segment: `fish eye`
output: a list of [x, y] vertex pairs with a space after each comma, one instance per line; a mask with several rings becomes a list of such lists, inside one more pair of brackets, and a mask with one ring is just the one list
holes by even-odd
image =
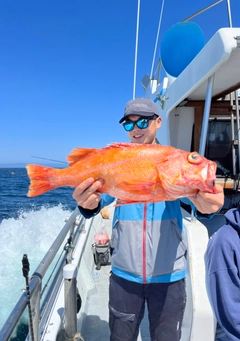
[[188, 161], [191, 163], [195, 164], [199, 164], [201, 162], [201, 158], [199, 154], [197, 152], [193, 152], [189, 154], [188, 157]]

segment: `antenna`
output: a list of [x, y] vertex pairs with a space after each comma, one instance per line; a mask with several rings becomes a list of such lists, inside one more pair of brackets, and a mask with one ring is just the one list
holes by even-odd
[[135, 99], [136, 87], [136, 75], [137, 63], [138, 47], [138, 39], [139, 25], [140, 9], [140, 0], [138, 0], [137, 18], [136, 37], [135, 52], [134, 72], [133, 89], [133, 99]]

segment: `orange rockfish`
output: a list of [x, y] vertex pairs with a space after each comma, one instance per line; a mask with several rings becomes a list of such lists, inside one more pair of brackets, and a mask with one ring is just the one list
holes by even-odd
[[103, 179], [103, 185], [97, 192], [110, 194], [110, 195], [119, 199], [118, 204], [126, 204], [144, 202], [157, 202], [195, 195], [198, 191], [202, 191], [212, 193], [216, 193], [214, 184], [216, 177], [216, 163], [208, 160], [196, 152], [188, 152], [169, 146], [163, 146], [156, 144], [115, 143], [107, 147], [100, 149], [77, 148], [68, 156], [69, 168], [61, 169], [57, 169], [34, 165], [26, 165], [28, 175], [31, 181], [28, 194], [29, 197], [36, 196], [53, 189], [64, 186], [76, 187], [84, 180], [90, 177], [96, 179]]

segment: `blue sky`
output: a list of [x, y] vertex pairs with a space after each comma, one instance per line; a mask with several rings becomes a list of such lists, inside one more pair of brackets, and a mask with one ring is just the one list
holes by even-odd
[[[29, 0], [13, 1], [1, 0], [0, 5], [0, 111], [1, 115], [0, 134], [0, 164], [13, 162], [36, 163], [40, 161], [30, 156], [36, 156], [64, 161], [74, 147], [102, 147], [114, 142], [127, 141], [127, 136], [118, 121], [122, 116], [125, 103], [133, 97], [133, 83], [137, 4], [137, 0], [92, 0], [87, 1], [79, 0]], [[160, 12], [162, 4], [161, 0], [141, 0], [136, 97], [143, 97], [144, 93], [141, 84], [141, 80], [145, 73], [150, 74]], [[165, 0], [160, 36], [160, 40], [169, 28], [194, 13], [214, 2], [214, 0]], [[228, 27], [227, 2], [223, 2], [192, 20], [203, 29], [206, 43], [219, 27]], [[240, 0], [232, 0], [231, 5], [233, 26], [240, 26]]]

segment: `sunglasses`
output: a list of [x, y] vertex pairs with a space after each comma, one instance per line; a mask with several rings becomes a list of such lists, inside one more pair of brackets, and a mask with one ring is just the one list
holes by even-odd
[[156, 115], [154, 115], [150, 117], [139, 118], [137, 121], [126, 121], [122, 123], [122, 124], [124, 128], [127, 132], [132, 131], [134, 129], [135, 125], [140, 129], [146, 129], [149, 125], [149, 121], [152, 120], [156, 120], [158, 116]]

